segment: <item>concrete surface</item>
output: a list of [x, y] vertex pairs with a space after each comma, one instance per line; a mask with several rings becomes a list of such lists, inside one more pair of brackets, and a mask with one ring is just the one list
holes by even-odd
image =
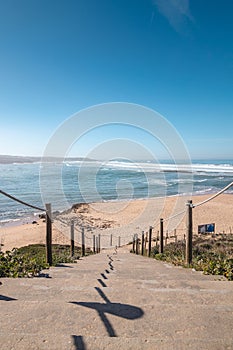
[[215, 276], [205, 276], [201, 273], [168, 264], [143, 257], [130, 254], [127, 248], [120, 248], [117, 252], [113, 249], [102, 251], [100, 254], [83, 258], [75, 264], [66, 264], [43, 271], [45, 277], [26, 279], [1, 279], [0, 292], [0, 310], [1, 314], [0, 343], [0, 349], [22, 349], [107, 350], [175, 349], [179, 350], [194, 349], [208, 350], [233, 349], [233, 282], [221, 281]]

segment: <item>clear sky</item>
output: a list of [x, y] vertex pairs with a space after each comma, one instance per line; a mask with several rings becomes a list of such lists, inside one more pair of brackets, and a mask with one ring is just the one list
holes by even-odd
[[[193, 158], [233, 158], [233, 20], [233, 0], [227, 0], [48, 0], [0, 0], [0, 154], [23, 155], [41, 155], [50, 137], [58, 126], [70, 116], [82, 109], [97, 104], [116, 101], [140, 104], [156, 110], [173, 124], [184, 140]], [[80, 145], [78, 157], [86, 154], [85, 144]]]

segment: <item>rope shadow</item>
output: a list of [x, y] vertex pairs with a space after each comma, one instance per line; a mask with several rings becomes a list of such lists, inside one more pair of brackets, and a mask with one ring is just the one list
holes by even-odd
[[103, 279], [107, 280], [108, 279], [105, 275], [104, 273], [99, 274], [103, 277]]
[[103, 287], [107, 287], [107, 286], [101, 279], [97, 279], [97, 280], [101, 285]]

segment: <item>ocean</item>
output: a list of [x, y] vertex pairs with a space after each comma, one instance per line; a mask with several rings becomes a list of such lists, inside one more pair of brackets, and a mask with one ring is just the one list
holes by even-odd
[[[46, 203], [52, 203], [52, 211], [62, 211], [68, 209], [75, 203], [88, 202], [125, 200], [153, 197], [171, 196], [179, 194], [211, 194], [220, 190], [233, 181], [233, 160], [193, 161], [191, 168], [181, 164], [177, 165], [164, 161], [158, 164], [151, 162], [132, 162], [121, 160], [104, 162], [96, 161], [69, 161], [62, 164], [56, 162], [45, 164], [39, 162], [29, 163], [18, 163], [0, 164], [0, 189], [5, 192], [35, 206], [44, 208]], [[38, 215], [39, 211], [20, 204], [0, 194], [0, 225], [2, 226], [10, 223], [29, 220]], [[233, 193], [233, 187], [225, 192]]]

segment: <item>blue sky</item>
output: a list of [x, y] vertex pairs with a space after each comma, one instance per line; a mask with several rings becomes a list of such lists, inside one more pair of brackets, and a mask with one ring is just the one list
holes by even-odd
[[[0, 118], [1, 122], [0, 137], [0, 154], [23, 155], [41, 155], [49, 139], [58, 126], [70, 116], [82, 109], [97, 104], [119, 101], [139, 104], [155, 110], [169, 120], [180, 134], [193, 158], [232, 158], [233, 131], [233, 2], [229, 0], [140, 0], [71, 0], [67, 1], [53, 0], [14, 0], [6, 1], [0, 0]], [[88, 150], [87, 139], [77, 147], [77, 156], [84, 156]], [[92, 147], [99, 135], [92, 133]], [[109, 137], [109, 127], [105, 133]], [[113, 134], [117, 138], [118, 129]]]

